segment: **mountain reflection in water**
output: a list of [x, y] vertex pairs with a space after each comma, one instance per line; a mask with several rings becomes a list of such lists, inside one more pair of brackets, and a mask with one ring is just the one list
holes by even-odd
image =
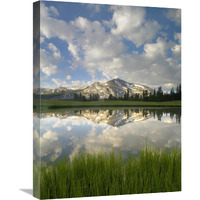
[[56, 117], [62, 119], [70, 117], [74, 117], [77, 119], [79, 118], [91, 120], [93, 122], [98, 124], [101, 123], [105, 123], [110, 125], [113, 126], [119, 127], [129, 123], [142, 121], [152, 117], [156, 118], [160, 121], [161, 121], [163, 116], [168, 115], [173, 121], [175, 116], [176, 123], [180, 123], [181, 117], [181, 109], [179, 108], [169, 108], [167, 109], [108, 109], [102, 110], [98, 109], [94, 110], [93, 109], [79, 110], [70, 110], [57, 112], [47, 113], [43, 113], [39, 115], [34, 115], [41, 118]]
[[146, 142], [152, 146], [163, 146], [169, 148], [176, 145], [179, 146], [181, 139], [181, 108], [167, 108], [151, 109], [137, 108], [131, 109], [127, 109], [94, 109], [72, 110], [64, 110], [47, 113], [38, 114], [34, 114], [34, 159], [41, 159], [45, 162], [54, 161], [63, 157], [63, 156], [67, 156], [67, 158], [72, 159], [76, 153], [83, 150], [95, 152], [108, 152], [114, 149], [122, 152], [123, 157], [126, 157], [131, 154], [137, 154]]

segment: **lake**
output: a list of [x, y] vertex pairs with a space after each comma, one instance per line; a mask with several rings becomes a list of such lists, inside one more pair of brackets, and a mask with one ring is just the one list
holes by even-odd
[[161, 147], [170, 148], [181, 145], [181, 108], [129, 108], [115, 109], [107, 108], [105, 109], [95, 108], [89, 109], [70, 109], [55, 110], [40, 114], [34, 113], [34, 160], [41, 160], [49, 163], [61, 159], [66, 156], [70, 161], [79, 151], [96, 152], [110, 152], [114, 149], [117, 153], [120, 151], [125, 160], [130, 155], [138, 155], [141, 149], [147, 144], [154, 148]]

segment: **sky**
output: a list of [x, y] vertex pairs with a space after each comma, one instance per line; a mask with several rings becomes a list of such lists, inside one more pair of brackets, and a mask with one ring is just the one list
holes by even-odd
[[[119, 78], [132, 83], [138, 83], [143, 84], [152, 88], [157, 88], [160, 86], [165, 90], [169, 90], [177, 85], [181, 83], [181, 10], [179, 9], [125, 6], [77, 3], [42, 1], [40, 7], [40, 72], [40, 86], [47, 88], [68, 87], [88, 85], [96, 81], [105, 82], [114, 78]], [[35, 75], [39, 74], [39, 70], [34, 70]], [[39, 65], [36, 61], [35, 65]]]

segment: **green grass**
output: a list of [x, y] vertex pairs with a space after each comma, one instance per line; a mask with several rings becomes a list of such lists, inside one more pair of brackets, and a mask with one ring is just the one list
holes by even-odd
[[[34, 188], [34, 195], [39, 198], [43, 199], [60, 198], [80, 197], [89, 196], [97, 196], [126, 194], [147, 193], [179, 191], [181, 191], [181, 151], [177, 148], [170, 150], [153, 150], [147, 147], [143, 150], [142, 150], [139, 157], [131, 157], [127, 160], [125, 162], [120, 154], [110, 153], [100, 153], [96, 154], [84, 153], [80, 153], [74, 157], [72, 162], [68, 161], [66, 158], [57, 162], [53, 165], [46, 165], [38, 166], [34, 165], [36, 175], [40, 177], [40, 187], [36, 186]], [[39, 179], [35, 177], [37, 185]]]
[[[40, 105], [42, 110], [48, 109], [63, 108], [71, 108], [82, 107], [80, 108], [89, 107], [139, 107], [143, 106], [150, 107], [180, 107], [181, 105], [181, 101], [177, 101], [159, 102], [154, 102], [136, 101], [93, 101], [89, 102], [81, 101], [70, 101], [52, 100], [41, 100], [41, 104]], [[38, 101], [35, 105], [39, 105]]]

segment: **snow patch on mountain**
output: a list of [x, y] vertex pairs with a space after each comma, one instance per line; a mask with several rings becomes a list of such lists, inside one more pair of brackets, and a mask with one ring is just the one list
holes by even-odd
[[108, 99], [109, 95], [111, 94], [116, 97], [123, 97], [125, 93], [125, 92], [129, 91], [129, 94], [133, 95], [137, 93], [137, 94], [141, 95], [143, 94], [143, 90], [147, 90], [149, 93], [154, 91], [152, 89], [144, 85], [142, 85], [134, 83], [127, 82], [118, 78], [117, 79], [113, 79], [105, 83], [97, 82], [93, 83], [93, 84], [81, 87], [76, 86], [69, 88], [65, 87], [61, 87], [53, 89], [43, 88], [34, 89], [35, 94], [40, 94], [44, 95], [46, 94], [50, 95], [51, 94], [55, 96], [56, 94], [56, 98], [58, 101], [60, 97], [60, 100], [62, 95], [62, 100], [65, 96], [67, 97], [68, 95], [68, 99], [74, 96], [74, 94], [78, 94], [79, 95], [80, 93], [86, 97], [86, 98], [90, 98], [90, 95], [97, 94], [97, 92], [100, 97], [100, 99]]
[[122, 87], [122, 85], [119, 81], [115, 80], [113, 81], [120, 87]]
[[140, 88], [144, 89], [144, 86], [136, 84], [135, 85], [136, 87], [140, 87]]

